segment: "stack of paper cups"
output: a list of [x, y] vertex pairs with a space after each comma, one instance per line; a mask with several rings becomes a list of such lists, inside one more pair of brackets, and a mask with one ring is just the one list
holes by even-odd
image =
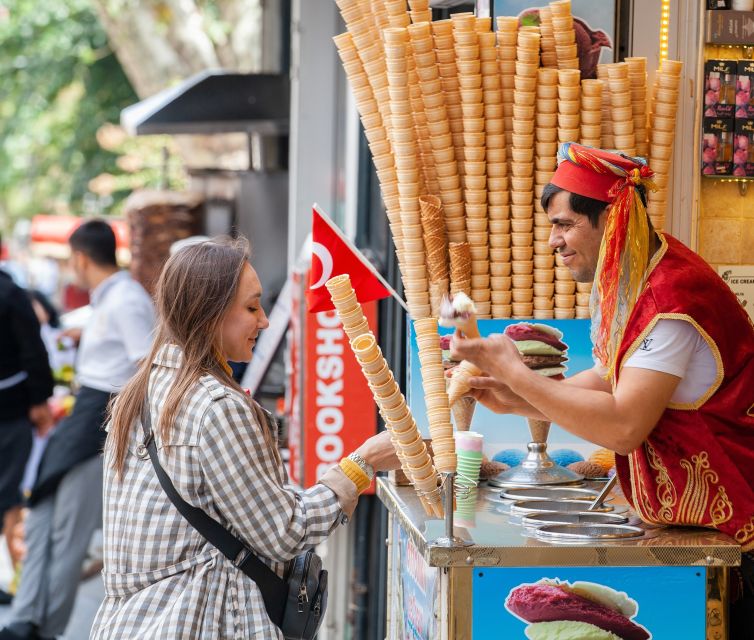
[[500, 74], [503, 106], [504, 124], [506, 139], [506, 146], [510, 147], [512, 143], [512, 126], [514, 91], [515, 85], [514, 81], [517, 49], [518, 18], [501, 16], [496, 19], [497, 29], [497, 54], [498, 66]]
[[575, 310], [577, 319], [588, 319], [591, 317], [590, 310], [590, 302], [592, 286], [591, 282], [586, 283], [578, 282], [576, 284], [576, 305]]
[[476, 526], [476, 506], [478, 494], [478, 489], [475, 487], [465, 487], [463, 490], [457, 491], [455, 500], [454, 519], [455, 526], [467, 528], [472, 528]]
[[415, 24], [420, 23], [429, 23], [432, 19], [430, 6], [429, 4], [429, 0], [409, 0], [410, 14], [411, 21]]
[[535, 144], [535, 159], [533, 269], [533, 317], [540, 319], [553, 318], [554, 270], [554, 261], [553, 250], [549, 245], [550, 223], [546, 213], [541, 204], [541, 197], [544, 189], [556, 167], [557, 148], [558, 96], [558, 70], [554, 68], [542, 68], [538, 70], [537, 85]]
[[628, 75], [628, 66], [626, 62], [607, 64], [608, 82], [610, 93], [610, 99], [612, 120], [615, 149], [632, 157], [636, 154], [636, 142], [634, 132], [634, 126], [631, 87]]
[[599, 148], [601, 144], [602, 128], [602, 116], [603, 82], [597, 79], [586, 79], [581, 81], [581, 144], [587, 146]]
[[445, 102], [445, 96], [438, 68], [429, 23], [417, 23], [408, 28], [419, 84], [423, 99], [426, 123], [436, 179], [440, 198], [444, 207], [446, 230], [451, 241], [465, 241], [465, 225], [462, 190], [456, 162], [455, 153]]
[[[548, 7], [543, 7], [539, 9], [541, 41], [541, 63], [544, 68], [558, 68], [558, 59], [556, 49], [556, 41], [554, 33], [552, 18], [552, 10]], [[568, 38], [562, 38], [563, 41]]]
[[658, 190], [649, 194], [648, 212], [654, 227], [658, 229], [664, 229], [667, 204], [667, 199], [674, 135], [682, 62], [664, 59], [656, 75], [656, 86], [653, 92], [650, 137], [650, 166], [655, 172], [654, 181]]
[[602, 127], [602, 135], [601, 148], [608, 149], [615, 149], [615, 144], [612, 123], [612, 112], [610, 98], [610, 91], [607, 64], [598, 64], [597, 69], [598, 79], [602, 80], [603, 84], [602, 117], [601, 123]]
[[579, 69], [579, 61], [570, 0], [560, 0], [555, 2], [550, 2], [550, 9], [552, 17], [552, 25], [555, 44], [558, 67], [560, 69]]
[[433, 449], [435, 466], [438, 472], [455, 472], [456, 468], [455, 444], [443, 364], [437, 320], [433, 317], [414, 322], [421, 367], [423, 389], [430, 435]]
[[489, 253], [487, 207], [486, 142], [484, 110], [484, 91], [482, 83], [480, 51], [475, 17], [471, 14], [454, 14], [452, 20], [463, 117], [463, 167], [464, 198], [466, 209], [466, 235], [472, 258], [471, 296], [481, 317], [490, 317]]
[[533, 309], [533, 227], [535, 104], [536, 100], [537, 72], [539, 65], [540, 33], [523, 29], [518, 32], [516, 71], [514, 79], [514, 92], [512, 149], [510, 155], [511, 177], [511, 246], [512, 284], [512, 318], [532, 318]]
[[480, 468], [483, 456], [483, 438], [482, 434], [470, 431], [464, 432], [457, 432], [455, 436], [455, 447], [457, 458], [457, 473], [456, 484], [461, 486], [474, 487], [478, 484]]
[[646, 57], [628, 57], [624, 59], [628, 66], [628, 70], [632, 99], [632, 107], [634, 123], [634, 133], [636, 145], [636, 154], [645, 158], [648, 153], [647, 112], [648, 111], [647, 88]]

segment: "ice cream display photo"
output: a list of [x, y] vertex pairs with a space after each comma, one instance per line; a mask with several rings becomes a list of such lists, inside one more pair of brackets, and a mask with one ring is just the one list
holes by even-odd
[[637, 616], [639, 608], [637, 602], [624, 593], [598, 583], [582, 581], [571, 582], [545, 578], [533, 584], [522, 584], [511, 590], [506, 598], [505, 607], [510, 613], [528, 624], [524, 633], [529, 640], [649, 640], [653, 636], [646, 628], [633, 620]]
[[548, 325], [523, 322], [506, 327], [504, 334], [515, 342], [517, 348], [521, 354], [524, 362], [529, 368], [546, 377], [561, 378], [566, 370], [565, 363], [569, 360], [566, 356], [567, 346], [562, 340], [563, 336], [562, 332]]

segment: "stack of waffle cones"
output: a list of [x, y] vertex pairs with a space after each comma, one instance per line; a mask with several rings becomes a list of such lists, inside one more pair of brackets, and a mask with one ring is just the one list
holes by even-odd
[[451, 243], [449, 245], [450, 279], [450, 294], [463, 293], [470, 296], [471, 288], [472, 267], [471, 264], [471, 255], [468, 243]]
[[540, 68], [537, 74], [537, 105], [535, 139], [535, 159], [533, 269], [533, 314], [535, 318], [542, 319], [553, 318], [554, 270], [554, 258], [552, 249], [549, 244], [551, 225], [540, 201], [544, 189], [556, 167], [558, 112], [558, 71], [554, 68]]
[[415, 24], [424, 23], [429, 23], [431, 20], [431, 11], [429, 3], [429, 0], [409, 0], [410, 14], [411, 21]]
[[518, 17], [497, 17], [497, 58], [501, 84], [506, 148], [512, 145], [512, 124], [515, 80], [516, 51], [518, 32]]
[[452, 21], [463, 117], [463, 171], [464, 197], [466, 204], [466, 236], [471, 254], [472, 267], [471, 297], [479, 304], [481, 314], [490, 318], [489, 257], [487, 206], [486, 143], [481, 63], [476, 18], [471, 14], [454, 14]]
[[630, 156], [636, 156], [636, 141], [634, 133], [634, 121], [630, 80], [628, 74], [628, 63], [622, 62], [607, 65], [607, 69], [612, 121], [612, 129], [615, 147], [617, 150]]
[[655, 229], [664, 229], [667, 206], [667, 196], [673, 145], [676, 114], [678, 103], [679, 88], [682, 63], [677, 61], [663, 60], [655, 78], [655, 84], [651, 109], [650, 150], [650, 166], [655, 172], [654, 181], [657, 187], [657, 191], [649, 194], [648, 212]]
[[510, 161], [511, 171], [511, 255], [512, 277], [512, 317], [517, 318], [531, 317], [533, 312], [533, 250], [534, 142], [537, 72], [539, 65], [540, 35], [538, 31], [521, 29], [518, 33], [516, 71], [514, 79], [513, 131]]
[[[556, 48], [556, 43], [552, 19], [552, 10], [548, 7], [543, 7], [539, 9], [540, 28], [541, 38], [540, 44], [541, 48], [541, 63], [544, 68], [558, 68], [558, 60]], [[568, 38], [562, 38], [563, 41]]]
[[607, 64], [598, 64], [597, 71], [598, 79], [602, 80], [603, 84], [602, 116], [601, 123], [602, 134], [601, 141], [601, 147], [605, 149], [615, 149], [615, 144], [612, 123], [612, 112], [610, 98], [610, 91]]
[[558, 69], [579, 69], [579, 62], [570, 0], [560, 0], [555, 2], [550, 2], [550, 9], [552, 17], [552, 27], [555, 44]]
[[434, 317], [417, 321], [414, 324], [421, 368], [422, 381], [430, 435], [432, 442], [435, 466], [438, 472], [455, 472], [456, 468], [455, 444], [445, 377], [437, 321]]
[[603, 81], [596, 79], [586, 79], [581, 81], [581, 144], [593, 147], [600, 147], [601, 143], [602, 129], [602, 123]]
[[632, 107], [634, 123], [634, 132], [637, 155], [644, 157], [648, 155], [647, 108], [647, 86], [646, 57], [628, 57], [624, 59], [628, 66], [628, 70], [632, 100]]
[[443, 217], [441, 200], [436, 196], [428, 195], [420, 198], [421, 221], [424, 233], [423, 237], [426, 253], [427, 269], [432, 316], [436, 317], [439, 313], [442, 299], [448, 293], [449, 281], [449, 265], [447, 236]]
[[[371, 332], [367, 332], [351, 340], [351, 347], [363, 371], [388, 430], [404, 471], [419, 492], [427, 514], [442, 517], [442, 505], [438, 487], [439, 477], [418, 428], [402, 394]], [[331, 279], [326, 284], [341, 321], [361, 309], [347, 275], [341, 275]]]
[[590, 302], [592, 286], [592, 282], [585, 283], [581, 282], [577, 282], [575, 295], [576, 299], [575, 313], [577, 319], [591, 319], [590, 306]]

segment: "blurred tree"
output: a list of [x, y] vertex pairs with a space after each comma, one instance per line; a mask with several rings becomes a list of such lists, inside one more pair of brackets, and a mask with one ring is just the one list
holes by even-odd
[[[96, 140], [96, 132], [103, 123], [118, 120], [120, 109], [134, 102], [137, 98], [116, 57], [109, 47], [107, 37], [89, 0], [6, 0], [0, 7], [0, 67], [3, 79], [0, 89], [0, 220], [7, 222], [39, 212], [79, 212], [92, 178], [104, 172], [122, 173], [116, 164], [117, 154], [102, 148]], [[128, 195], [128, 191], [111, 193], [115, 201]]]

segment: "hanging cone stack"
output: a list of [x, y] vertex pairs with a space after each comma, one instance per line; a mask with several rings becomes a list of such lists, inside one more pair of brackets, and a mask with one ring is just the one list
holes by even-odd
[[601, 144], [602, 130], [602, 119], [603, 81], [596, 79], [586, 79], [581, 81], [581, 144], [584, 145], [599, 148]]
[[456, 472], [456, 456], [448, 393], [446, 389], [446, 381], [442, 358], [437, 318], [427, 318], [414, 323], [421, 367], [423, 389], [434, 458], [434, 463], [438, 472]]
[[450, 127], [445, 102], [445, 95], [436, 60], [434, 46], [429, 23], [417, 23], [408, 28], [420, 88], [422, 95], [434, 171], [437, 182], [439, 195], [444, 207], [444, 221], [448, 237], [453, 241], [465, 241], [465, 223], [463, 207], [463, 197]]
[[[439, 477], [413, 417], [372, 333], [368, 331], [352, 340], [351, 347], [363, 371], [388, 430], [404, 471], [418, 491], [427, 515], [443, 516], [441, 497], [438, 489]], [[326, 284], [341, 321], [358, 313], [361, 309], [347, 275], [341, 275], [329, 280]]]
[[471, 288], [471, 255], [468, 243], [451, 243], [449, 245], [450, 277], [450, 288], [451, 296], [461, 292], [470, 296]]
[[603, 82], [602, 107], [602, 133], [601, 148], [606, 149], [615, 149], [615, 144], [613, 132], [612, 115], [610, 96], [609, 77], [608, 78], [607, 64], [598, 64], [597, 69], [597, 77]]
[[630, 156], [636, 156], [636, 142], [634, 132], [634, 126], [632, 102], [631, 87], [628, 75], [628, 66], [626, 62], [620, 63], [607, 64], [607, 68], [613, 131], [615, 148], [619, 151]]
[[478, 303], [480, 315], [490, 317], [489, 261], [487, 211], [487, 187], [484, 107], [481, 68], [476, 19], [473, 14], [453, 14], [452, 21], [463, 117], [463, 178], [466, 215], [466, 235], [472, 258], [472, 283], [471, 296]]
[[506, 147], [510, 147], [512, 143], [512, 125], [515, 82], [518, 29], [518, 18], [501, 16], [496, 19], [497, 29], [497, 57], [501, 83]]
[[[507, 155], [505, 142], [504, 111], [495, 34], [490, 31], [479, 33], [480, 54], [484, 95], [484, 108], [485, 124], [488, 203], [487, 210], [489, 251], [510, 247], [510, 203]], [[489, 262], [489, 285], [491, 293], [491, 315], [495, 318], [507, 318], [511, 316], [511, 285], [509, 261], [499, 264], [493, 260]]]
[[647, 97], [647, 84], [646, 57], [628, 57], [624, 59], [628, 66], [628, 70], [631, 94], [634, 125], [634, 132], [636, 147], [636, 155], [647, 158], [648, 152], [647, 109], [648, 102]]
[[534, 226], [533, 256], [533, 317], [540, 319], [553, 318], [554, 268], [554, 258], [552, 249], [549, 245], [549, 237], [551, 225], [540, 200], [544, 189], [556, 167], [557, 146], [558, 100], [558, 70], [554, 68], [542, 68], [538, 70], [537, 83], [535, 146]]
[[543, 7], [539, 9], [539, 15], [540, 23], [539, 27], [541, 35], [540, 48], [541, 65], [546, 68], [558, 69], [558, 60], [556, 48], [556, 42], [552, 19], [552, 10], [548, 7]]
[[512, 129], [511, 172], [511, 220], [512, 318], [532, 317], [533, 309], [533, 198], [534, 174], [534, 139], [537, 72], [539, 65], [540, 35], [537, 30], [521, 29], [518, 34]]
[[651, 112], [650, 147], [649, 165], [655, 172], [654, 181], [658, 190], [649, 194], [648, 212], [654, 227], [659, 230], [664, 229], [667, 206], [667, 196], [672, 154], [682, 63], [678, 61], [663, 60], [656, 76]]
[[559, 69], [579, 69], [579, 61], [570, 0], [560, 0], [555, 2], [550, 2], [550, 9], [552, 17], [552, 25], [556, 51], [557, 63]]
[[430, 303], [433, 317], [437, 317], [443, 297], [447, 295], [449, 287], [449, 271], [448, 242], [443, 217], [441, 200], [435, 196], [427, 195], [419, 199], [420, 205], [424, 244], [426, 253], [427, 269], [429, 283]]

